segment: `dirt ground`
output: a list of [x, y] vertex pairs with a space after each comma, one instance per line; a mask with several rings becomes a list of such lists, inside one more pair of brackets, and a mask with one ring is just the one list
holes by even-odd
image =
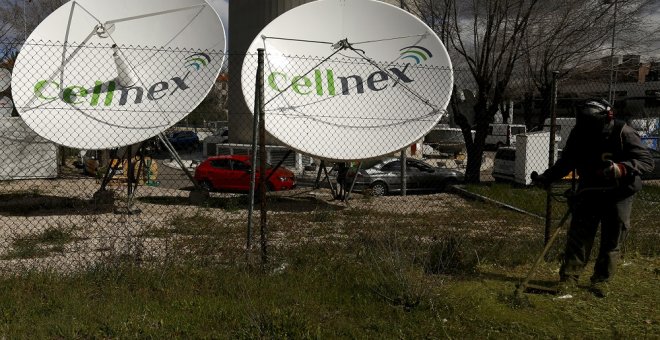
[[[0, 185], [0, 272], [12, 272], [36, 269], [41, 270], [76, 271], [119, 256], [142, 256], [150, 258], [167, 258], [169, 252], [177, 251], [167, 238], [147, 237], [148, 231], [170, 226], [174, 218], [207, 216], [226, 225], [245, 226], [248, 220], [248, 202], [245, 195], [226, 193], [211, 193], [210, 204], [198, 206], [190, 205], [188, 198], [190, 191], [142, 185], [137, 188], [131, 207], [140, 211], [135, 214], [127, 214], [124, 209], [127, 205], [127, 188], [124, 184], [114, 183], [108, 187], [114, 193], [114, 204], [105, 204], [94, 200], [94, 193], [101, 187], [98, 179], [86, 177], [76, 177], [65, 179], [42, 179], [5, 182]], [[329, 189], [300, 188], [292, 191], [273, 193], [268, 208], [269, 214], [292, 213], [309, 213], [324, 209], [329, 211], [343, 209], [364, 209], [380, 212], [396, 212], [402, 215], [428, 210], [441, 211], [463, 204], [463, 198], [450, 194], [420, 195], [367, 198], [355, 192], [349, 203], [333, 200]], [[54, 251], [53, 241], [45, 238], [52, 229], [62, 231], [71, 236], [62, 247]], [[40, 255], [21, 254], [18, 249], [33, 240], [33, 246], [46, 251]], [[253, 218], [258, 221], [259, 216], [259, 205], [255, 205]], [[245, 240], [236, 240], [238, 247], [242, 247]]]

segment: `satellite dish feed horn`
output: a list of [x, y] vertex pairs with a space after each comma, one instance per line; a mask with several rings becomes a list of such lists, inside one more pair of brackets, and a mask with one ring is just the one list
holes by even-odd
[[114, 23], [107, 23], [105, 24], [100, 24], [96, 26], [96, 35], [100, 37], [101, 38], [108, 38], [114, 32], [115, 28], [115, 27]]
[[136, 84], [138, 80], [134, 73], [128, 64], [124, 59], [119, 49], [116, 44], [112, 44], [113, 54], [113, 58], [115, 62], [117, 69], [117, 74], [116, 80], [119, 85], [123, 87], [130, 87]]

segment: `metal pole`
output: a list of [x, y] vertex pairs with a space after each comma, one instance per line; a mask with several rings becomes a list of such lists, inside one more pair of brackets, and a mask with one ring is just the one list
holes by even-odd
[[325, 168], [325, 161], [323, 160], [321, 160], [319, 166], [319, 167], [316, 178], [315, 185], [314, 189], [319, 189], [320, 187], [321, 176], [324, 168]]
[[29, 0], [24, 0], [23, 10], [24, 22], [24, 42], [27, 42], [28, 35], [27, 30], [27, 24], [26, 5], [28, 1]]
[[559, 234], [562, 227], [566, 222], [570, 214], [570, 210], [565, 213], [565, 214], [560, 221], [557, 227], [548, 240], [545, 244], [543, 249], [528, 272], [524, 279], [521, 283], [517, 288], [515, 292], [515, 297], [520, 297], [525, 290], [529, 286], [529, 282], [536, 269], [540, 263], [545, 257]]
[[614, 74], [615, 74], [614, 70], [615, 66], [614, 60], [615, 48], [616, 24], [618, 5], [618, 0], [614, 0], [613, 26], [612, 31], [611, 48], [610, 59], [611, 57], [611, 62], [610, 79], [608, 91], [608, 100], [611, 105], [614, 105], [614, 85], [615, 79]]
[[329, 174], [325, 166], [324, 166], [322, 170], [324, 174], [324, 180], [326, 180], [331, 191], [332, 198], [337, 196], [337, 192], [336, 192], [333, 184]]
[[[258, 129], [259, 119], [259, 111], [261, 107], [261, 102], [260, 104], [261, 97], [255, 94], [254, 107], [251, 152], [251, 166], [250, 181], [249, 198], [248, 217], [246, 249], [248, 255], [252, 247], [252, 238], [254, 207], [254, 203], [256, 176], [257, 152]], [[260, 74], [263, 74], [263, 60], [259, 56], [258, 61], [257, 74], [255, 82], [255, 93], [258, 94], [260, 90], [260, 86], [259, 82]]]
[[346, 194], [344, 201], [347, 202], [348, 202], [350, 195], [352, 192], [359, 173], [361, 169], [362, 163], [363, 162], [359, 162], [356, 170], [355, 177], [354, 177], [350, 187]]
[[[555, 163], [556, 127], [556, 112], [557, 90], [557, 80], [559, 72], [554, 70], [552, 73], [552, 78], [551, 93], [552, 97], [550, 101], [550, 131], [549, 144], [548, 167], [550, 167]], [[546, 210], [545, 223], [544, 244], [548, 244], [552, 236], [552, 204], [551, 189], [546, 191]]]
[[128, 145], [126, 148], [127, 172], [126, 174], [127, 182], [127, 208], [130, 212], [130, 204], [131, 198], [133, 193], [132, 186], [134, 179], [134, 165], [132, 161], [132, 145]]
[[173, 161], [174, 159], [180, 167], [193, 184], [196, 189], [200, 189], [199, 183], [195, 180], [193, 175], [183, 163], [175, 148], [162, 132], [158, 134], [158, 137], [161, 141], [172, 157]]
[[265, 50], [262, 48], [258, 50], [259, 65], [261, 65], [259, 69], [258, 80], [259, 109], [259, 159], [260, 170], [259, 183], [260, 187], [259, 191], [260, 197], [260, 230], [261, 252], [261, 257], [262, 269], [268, 262], [268, 233], [266, 203], [266, 193], [267, 189], [266, 182], [266, 156], [265, 140], [266, 136], [265, 129], [265, 112], [264, 89], [264, 74], [263, 70], [264, 58], [264, 54]]
[[401, 194], [402, 196], [406, 196], [407, 192], [407, 168], [406, 164], [407, 158], [406, 151], [405, 147], [401, 152], [400, 158], [401, 166], [400, 178], [401, 184]]
[[284, 162], [290, 155], [293, 151], [294, 150], [289, 149], [285, 154], [281, 160], [273, 167], [272, 166], [270, 174], [267, 177], [266, 179], [268, 180], [274, 175], [275, 171], [281, 167]]

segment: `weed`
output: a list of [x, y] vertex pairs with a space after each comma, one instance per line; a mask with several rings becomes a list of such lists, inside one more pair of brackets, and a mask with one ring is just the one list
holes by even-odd
[[364, 283], [374, 294], [392, 306], [399, 306], [408, 311], [418, 307], [420, 303], [428, 298], [428, 290], [415, 263], [416, 254], [410, 254], [405, 244], [410, 244], [397, 233], [391, 233], [382, 238], [374, 240], [377, 246], [372, 248], [368, 248], [364, 272], [366, 279]]
[[46, 257], [55, 252], [62, 253], [64, 250], [65, 245], [80, 239], [73, 235], [74, 227], [65, 229], [61, 228], [46, 228], [43, 232], [36, 234], [32, 234], [15, 238], [12, 242], [12, 249], [1, 258], [5, 259]]
[[426, 273], [439, 274], [473, 273], [480, 262], [474, 247], [474, 245], [470, 243], [468, 237], [455, 234], [450, 234], [445, 237], [441, 238], [434, 237], [429, 247], [428, 255], [423, 264]]
[[331, 211], [322, 209], [316, 209], [313, 211], [313, 215], [312, 222], [321, 223], [327, 222], [331, 222], [336, 219], [335, 218], [335, 214]]
[[196, 215], [190, 216], [178, 215], [173, 217], [169, 222], [170, 227], [164, 228], [153, 228], [146, 231], [141, 235], [151, 237], [165, 237], [171, 235], [195, 236], [212, 235], [218, 234], [221, 230], [223, 226], [218, 220], [208, 216], [197, 214]]

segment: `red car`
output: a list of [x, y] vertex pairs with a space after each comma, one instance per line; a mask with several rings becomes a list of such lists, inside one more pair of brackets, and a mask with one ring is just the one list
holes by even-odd
[[[210, 157], [199, 164], [195, 171], [194, 178], [199, 182], [201, 186], [209, 190], [232, 191], [249, 191], [250, 185], [251, 156], [245, 155], [223, 155]], [[277, 191], [293, 189], [296, 185], [295, 176], [291, 171], [285, 168], [281, 167], [273, 171], [271, 166], [267, 164], [267, 175], [270, 176], [267, 182], [268, 191]], [[255, 180], [259, 180], [258, 166]]]

